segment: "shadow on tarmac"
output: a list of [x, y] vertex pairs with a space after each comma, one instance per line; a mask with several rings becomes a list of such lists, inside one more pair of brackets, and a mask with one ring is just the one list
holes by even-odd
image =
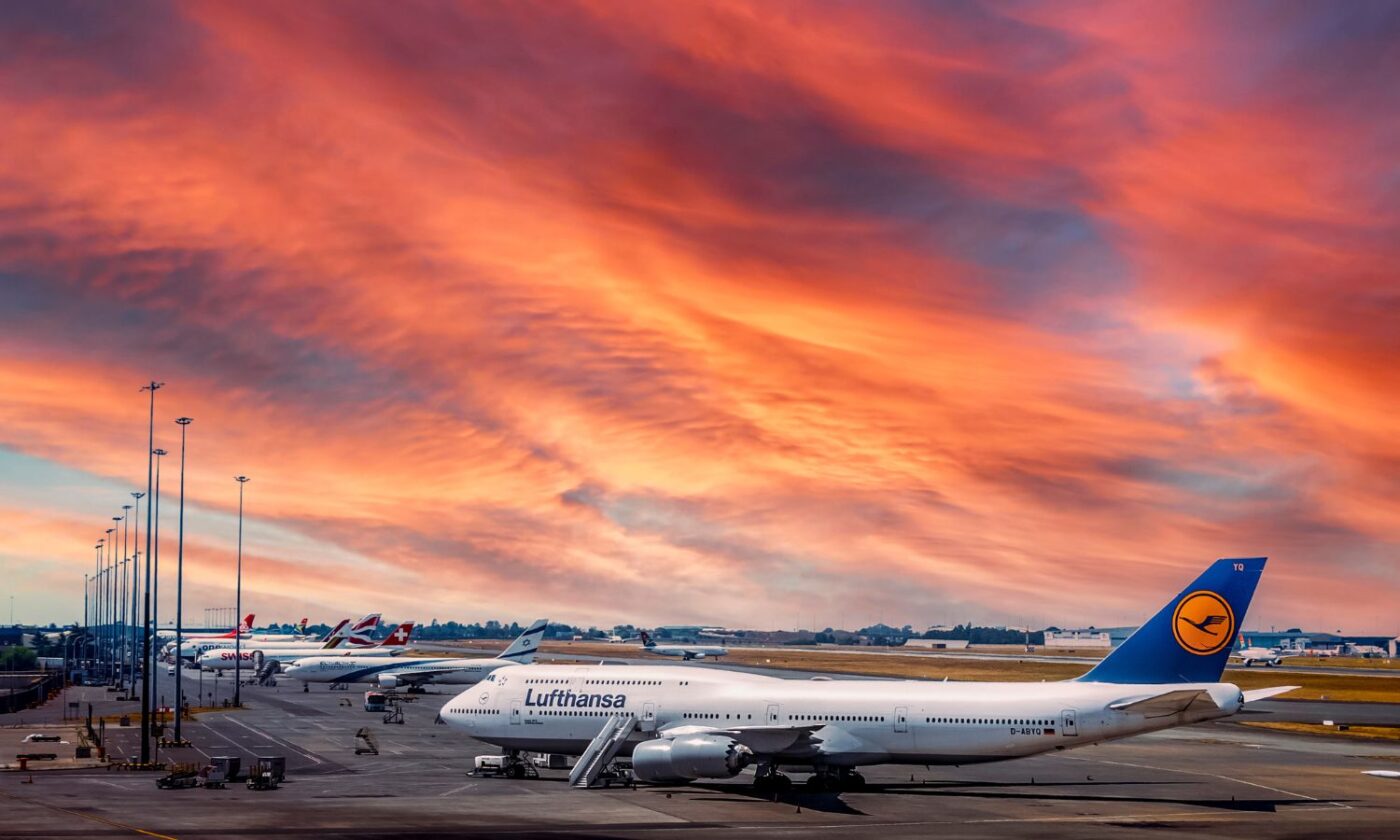
[[[1066, 792], [1070, 789], [1141, 786], [1164, 787], [1193, 784], [1189, 782], [1118, 781], [1085, 781], [1028, 783], [1020, 782], [971, 782], [931, 781], [922, 783], [867, 783], [858, 793], [910, 796], [973, 798], [1023, 802], [1030, 801], [1132, 803], [1187, 806], [1235, 812], [1272, 813], [1295, 806], [1344, 805], [1355, 801], [1339, 799], [1259, 798], [1202, 798], [1158, 796], [1100, 795], [1084, 792]], [[697, 797], [698, 801], [737, 801], [750, 800], [781, 803], [819, 812], [862, 816], [867, 815], [843, 800], [844, 792], [807, 792], [799, 784], [784, 792], [762, 791], [749, 787], [692, 785], [689, 790], [703, 789], [722, 796]]]

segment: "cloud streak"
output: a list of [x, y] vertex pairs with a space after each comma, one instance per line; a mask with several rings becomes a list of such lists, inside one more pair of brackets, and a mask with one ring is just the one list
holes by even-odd
[[[444, 617], [497, 611], [565, 619], [805, 624], [981, 620], [1126, 623], [1210, 558], [1263, 552], [1277, 558], [1255, 615], [1264, 623], [1332, 625], [1343, 603], [1358, 629], [1385, 630], [1399, 588], [1396, 399], [1396, 95], [1370, 80], [1394, 77], [1396, 14], [1384, 4], [1271, 8], [1182, 3], [1142, 10], [1096, 4], [627, 4], [148, 4], [127, 10], [36, 4], [0, 23], [0, 114], [8, 127], [0, 185], [0, 443], [51, 487], [77, 473], [94, 488], [140, 483], [145, 414], [138, 383], [160, 377], [160, 440], [170, 448], [177, 414], [194, 416], [188, 493], [200, 521], [192, 560], [202, 593], [218, 598], [236, 472], [253, 475], [252, 591], [291, 610], [422, 609]], [[8, 484], [6, 514], [36, 523], [21, 542], [0, 537], [5, 562], [29, 562], [47, 538], [46, 581], [82, 573], [90, 559], [74, 523], [111, 515], [92, 495], [28, 497]], [[34, 604], [71, 610], [71, 598], [34, 590]]]

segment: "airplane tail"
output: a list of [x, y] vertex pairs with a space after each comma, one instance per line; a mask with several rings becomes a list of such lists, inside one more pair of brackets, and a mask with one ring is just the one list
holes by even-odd
[[380, 621], [380, 614], [372, 614], [365, 617], [355, 624], [348, 632], [346, 641], [349, 647], [371, 647], [377, 645], [372, 636]]
[[393, 630], [385, 639], [378, 643], [377, 647], [390, 648], [402, 648], [407, 647], [416, 623], [411, 621], [397, 625]]
[[649, 635], [648, 632], [643, 630], [639, 634], [643, 647], [649, 648], [654, 647], [655, 644]]
[[541, 619], [536, 621], [518, 637], [500, 654], [495, 658], [509, 660], [522, 664], [529, 664], [533, 661], [548, 624], [547, 619]]
[[370, 614], [353, 623], [343, 622], [337, 631], [333, 632], [324, 645], [327, 650], [342, 647], [342, 642], [348, 646], [368, 646], [374, 643], [370, 637], [380, 618], [380, 614]]
[[304, 617], [300, 622], [296, 632], [299, 635], [305, 635], [309, 619]]
[[1242, 623], [1267, 559], [1266, 557], [1219, 559], [1125, 641], [1079, 680], [1089, 682], [1134, 684], [1219, 682], [1238, 629]]
[[244, 618], [242, 623], [235, 628], [217, 638], [234, 638], [243, 633], [251, 631], [255, 614], [250, 613]]
[[319, 641], [326, 643], [339, 639], [344, 629], [349, 623], [349, 619], [343, 619]]

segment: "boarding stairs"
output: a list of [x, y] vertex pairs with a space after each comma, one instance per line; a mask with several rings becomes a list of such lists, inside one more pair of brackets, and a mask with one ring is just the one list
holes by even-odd
[[274, 660], [266, 660], [256, 673], [258, 685], [276, 685], [276, 677], [280, 670], [278, 661]]
[[601, 729], [578, 760], [570, 774], [569, 782], [572, 787], [586, 788], [591, 787], [603, 773], [616, 756], [636, 727], [638, 722], [636, 715], [628, 713], [610, 716]]

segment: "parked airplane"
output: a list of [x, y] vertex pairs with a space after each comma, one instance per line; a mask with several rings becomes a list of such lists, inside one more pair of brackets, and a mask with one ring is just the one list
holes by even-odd
[[[198, 666], [214, 670], [226, 670], [236, 668], [240, 659], [247, 668], [249, 663], [257, 664], [273, 660], [281, 664], [292, 663], [301, 658], [330, 655], [337, 648], [337, 638], [320, 645], [283, 647], [279, 646], [258, 647], [245, 645], [241, 651], [226, 648], [207, 651], [197, 659]], [[378, 658], [397, 655], [406, 651], [414, 626], [414, 622], [407, 622], [397, 626], [383, 641], [375, 642], [364, 637], [351, 636], [346, 644], [344, 655], [357, 655]]]
[[[221, 633], [181, 633], [181, 641], [216, 639], [232, 639], [239, 634], [245, 634], [244, 639], [251, 630], [255, 614], [249, 613], [243, 620], [237, 628]], [[156, 634], [157, 641], [173, 641], [176, 637], [176, 631], [172, 629], [157, 629]]]
[[1249, 646], [1245, 638], [1241, 633], [1240, 638], [1241, 649], [1231, 656], [1240, 658], [1244, 667], [1251, 667], [1255, 664], [1261, 664], [1267, 667], [1277, 666], [1282, 663], [1283, 657], [1279, 650], [1256, 646]]
[[851, 680], [792, 680], [748, 673], [672, 666], [541, 665], [499, 669], [443, 706], [442, 719], [478, 740], [504, 747], [510, 774], [524, 773], [521, 750], [579, 755], [572, 782], [589, 785], [617, 753], [630, 753], [635, 774], [642, 781], [664, 783], [732, 777], [753, 763], [758, 785], [777, 787], [789, 784], [780, 767], [810, 768], [812, 788], [858, 787], [864, 782], [856, 767], [873, 764], [967, 764], [1023, 757], [1233, 715], [1247, 703], [1292, 690], [1292, 685], [1244, 691], [1220, 680], [1234, 638], [1266, 562], [1263, 557], [1218, 560], [1105, 659], [1077, 680], [1048, 683], [995, 683]]
[[644, 650], [657, 655], [679, 657], [686, 661], [727, 655], [728, 650], [723, 646], [671, 645], [658, 645], [649, 635], [646, 631], [640, 631], [640, 637]]
[[341, 683], [371, 683], [383, 688], [415, 687], [430, 683], [461, 685], [475, 684], [487, 674], [499, 668], [514, 664], [529, 664], [533, 661], [547, 626], [547, 620], [542, 619], [535, 622], [495, 658], [416, 658], [387, 662], [382, 659], [353, 655], [302, 658], [296, 661], [284, 670], [286, 676], [308, 682]]
[[292, 640], [284, 638], [258, 642], [246, 638], [236, 643], [230, 639], [216, 639], [199, 642], [194, 645], [194, 653], [182, 651], [182, 656], [195, 658], [209, 651], [240, 649], [245, 652], [255, 649], [268, 650], [272, 649], [315, 648], [332, 641], [337, 641], [331, 648], [361, 646], [372, 646], [376, 644], [371, 637], [380, 620], [380, 614], [369, 614], [353, 624], [344, 621], [321, 640], [304, 639]]

